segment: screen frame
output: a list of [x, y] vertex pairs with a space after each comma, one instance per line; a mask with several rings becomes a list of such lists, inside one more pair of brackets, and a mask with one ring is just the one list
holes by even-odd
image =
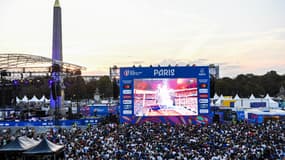
[[[172, 121], [174, 117], [183, 117], [185, 118], [206, 116], [207, 118], [210, 114], [210, 85], [209, 66], [178, 66], [170, 67], [172, 66], [162, 67], [124, 67], [120, 68], [120, 111], [120, 123], [137, 123], [138, 121], [145, 120], [145, 118], [150, 119], [157, 121], [161, 121], [161, 119], [168, 119]], [[135, 115], [134, 110], [134, 80], [137, 79], [177, 79], [179, 78], [196, 78], [197, 80], [198, 113], [197, 115], [175, 116], [139, 116]], [[129, 88], [123, 88], [126, 84]]]

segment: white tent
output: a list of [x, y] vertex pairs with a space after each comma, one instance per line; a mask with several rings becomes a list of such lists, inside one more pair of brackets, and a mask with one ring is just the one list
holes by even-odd
[[45, 95], [43, 95], [39, 101], [42, 102], [49, 102], [50, 100], [45, 97]]
[[21, 101], [24, 102], [28, 102], [29, 101], [26, 95], [25, 95]]
[[238, 99], [237, 99], [235, 103], [235, 106], [239, 108], [250, 108], [250, 104], [253, 102], [258, 102], [256, 99], [242, 98]]
[[48, 112], [50, 108], [49, 105], [44, 105], [46, 104], [50, 102], [50, 100], [45, 97], [45, 96], [44, 94], [40, 100], [40, 102], [44, 104], [43, 106], [42, 104], [41, 109], [42, 111], [46, 111], [46, 114]]
[[280, 106], [279, 105], [278, 102], [276, 102], [273, 100], [272, 99], [269, 95], [270, 94], [266, 94], [266, 96], [264, 98], [265, 101], [267, 101], [268, 107], [276, 108]]
[[45, 101], [46, 97], [44, 95], [39, 99], [41, 102]]
[[215, 93], [213, 99], [216, 100], [220, 98], [217, 94], [218, 93]]
[[279, 107], [279, 103], [274, 101], [275, 100], [270, 99], [269, 102], [269, 107], [272, 108], [278, 108]]
[[222, 93], [219, 98], [220, 100], [224, 100], [224, 97]]
[[219, 98], [215, 103], [216, 106], [220, 106], [221, 104], [221, 99]]
[[234, 98], [234, 100], [239, 100], [240, 98], [238, 94], [236, 94]]
[[264, 98], [264, 99], [268, 100], [272, 99], [271, 98], [268, 93], [267, 93], [265, 97]]
[[215, 105], [217, 106], [221, 105], [222, 101], [223, 99], [224, 101], [224, 98], [222, 94], [221, 94], [219, 98], [215, 101]]
[[250, 100], [254, 100], [255, 98], [255, 97], [252, 93], [251, 96], [249, 98]]
[[35, 95], [28, 101], [31, 102], [39, 102], [39, 100]]
[[214, 101], [211, 100], [210, 106], [214, 106]]
[[22, 100], [18, 97], [16, 97], [16, 103], [20, 103]]

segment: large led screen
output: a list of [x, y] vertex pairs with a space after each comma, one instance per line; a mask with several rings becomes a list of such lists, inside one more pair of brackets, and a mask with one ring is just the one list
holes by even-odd
[[134, 99], [134, 114], [137, 116], [189, 116], [198, 115], [198, 109], [197, 86], [197, 78], [154, 78], [150, 79], [146, 78], [144, 79], [134, 79], [134, 85], [133, 89]]

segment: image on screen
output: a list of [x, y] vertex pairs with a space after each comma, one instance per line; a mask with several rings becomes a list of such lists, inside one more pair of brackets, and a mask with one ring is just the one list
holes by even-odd
[[197, 86], [197, 78], [177, 78], [173, 79], [165, 78], [163, 79], [134, 79], [134, 114], [137, 116], [185, 116], [198, 115], [198, 109]]

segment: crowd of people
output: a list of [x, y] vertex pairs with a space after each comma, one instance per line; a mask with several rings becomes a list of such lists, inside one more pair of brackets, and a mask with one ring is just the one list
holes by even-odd
[[[111, 123], [101, 124], [95, 126], [89, 125], [85, 128], [81, 128], [76, 125], [70, 128], [52, 128], [45, 133], [40, 134], [31, 134], [28, 136], [33, 136], [38, 138], [41, 136], [45, 136], [51, 141], [57, 144], [65, 145], [65, 159], [69, 160], [86, 159], [84, 160], [93, 159], [151, 159], [155, 160], [170, 159], [205, 159], [215, 160], [238, 159], [281, 159], [285, 158], [285, 121], [268, 121], [261, 124], [250, 124], [243, 122], [235, 124], [216, 124], [216, 123], [205, 125], [174, 125], [155, 123], [148, 123], [132, 125]], [[32, 133], [29, 131], [21, 133], [23, 134]]]

